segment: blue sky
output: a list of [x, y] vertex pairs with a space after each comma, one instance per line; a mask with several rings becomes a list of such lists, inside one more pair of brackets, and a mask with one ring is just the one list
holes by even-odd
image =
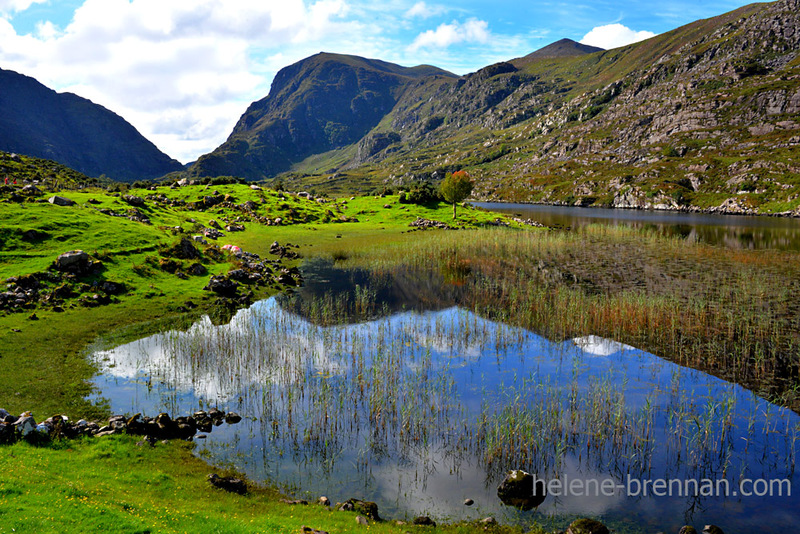
[[248, 104], [267, 95], [273, 75], [281, 68], [322, 50], [382, 59], [403, 65], [432, 64], [462, 75], [495, 62], [522, 56], [564, 37], [609, 49], [661, 33], [698, 19], [718, 15], [749, 3], [737, 0], [654, 2], [605, 0], [549, 1], [470, 0], [452, 1], [391, 0], [384, 2], [355, 0], [0, 0], [0, 67], [32, 76], [53, 89], [73, 92], [101, 104], [124, 117], [165, 152], [185, 163], [223, 143]]

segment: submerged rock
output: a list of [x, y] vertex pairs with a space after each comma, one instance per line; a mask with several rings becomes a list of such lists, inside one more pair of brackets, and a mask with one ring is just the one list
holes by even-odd
[[534, 476], [522, 470], [515, 470], [509, 472], [498, 487], [497, 492], [498, 496], [503, 504], [515, 507], [525, 511], [532, 509], [540, 505], [544, 500], [546, 496], [546, 490], [544, 481], [537, 479], [534, 485]]

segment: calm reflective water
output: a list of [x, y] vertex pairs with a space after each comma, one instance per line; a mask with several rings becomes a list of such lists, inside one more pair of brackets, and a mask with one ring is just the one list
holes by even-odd
[[[556, 344], [521, 328], [491, 322], [459, 308], [395, 313], [376, 320], [322, 327], [284, 310], [275, 298], [238, 312], [229, 324], [215, 327], [207, 318], [185, 332], [167, 332], [94, 354], [104, 371], [94, 381], [115, 412], [184, 413], [211, 406], [237, 411], [246, 417], [239, 425], [217, 427], [197, 448], [214, 463], [233, 465], [255, 479], [274, 482], [303, 497], [329, 496], [334, 502], [354, 497], [377, 501], [382, 517], [411, 517], [423, 513], [440, 518], [481, 518], [492, 514], [501, 521], [527, 525], [535, 521], [563, 528], [570, 517], [592, 515], [618, 525], [634, 523], [646, 531], [676, 531], [684, 524], [722, 526], [726, 533], [778, 531], [800, 524], [800, 499], [796, 496], [746, 497], [739, 493], [739, 482], [744, 479], [795, 482], [794, 466], [800, 423], [798, 415], [768, 403], [744, 389], [698, 371], [682, 368], [640, 350], [592, 336]], [[549, 496], [536, 511], [523, 512], [501, 505], [495, 491], [507, 469], [523, 468], [547, 480], [578, 481], [590, 490]], [[677, 481], [693, 495], [679, 495], [677, 482], [669, 482], [673, 497], [652, 495], [658, 480]], [[693, 480], [699, 489], [728, 485], [730, 496], [695, 495]], [[466, 497], [477, 503], [470, 509], [462, 504]], [[747, 491], [765, 489], [758, 483]]]
[[669, 235], [680, 236], [689, 240], [733, 248], [795, 250], [800, 250], [800, 220], [781, 217], [722, 215], [660, 211], [539, 205], [504, 203], [478, 203], [472, 204], [489, 210], [518, 215], [535, 220], [547, 226], [568, 227], [578, 227], [590, 224], [602, 224], [625, 225], [640, 228], [651, 227]]

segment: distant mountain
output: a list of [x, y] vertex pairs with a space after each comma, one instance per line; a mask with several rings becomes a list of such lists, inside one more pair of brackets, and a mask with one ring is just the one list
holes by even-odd
[[[268, 177], [290, 169], [292, 165], [310, 156], [358, 142], [392, 110], [409, 86], [435, 79], [456, 79], [456, 75], [434, 67], [424, 66], [408, 68], [381, 61], [345, 55], [320, 53], [283, 69], [275, 76], [268, 96], [252, 104], [240, 119], [226, 142], [210, 154], [200, 157], [189, 172], [198, 176], [235, 175], [253, 179]], [[392, 139], [377, 140], [378, 145], [390, 143]]]
[[545, 59], [569, 57], [578, 56], [603, 51], [604, 49], [598, 47], [582, 44], [569, 39], [562, 39], [523, 57], [513, 60], [511, 63], [520, 68], [534, 61]]
[[103, 175], [121, 181], [156, 178], [170, 172], [182, 169], [182, 165], [162, 152], [121, 117], [101, 106], [71, 93], [57, 93], [32, 78], [12, 71], [0, 69], [0, 150], [54, 160], [92, 177]]
[[475, 195], [482, 199], [659, 209], [700, 209], [731, 213], [793, 213], [800, 216], [800, 164], [796, 156], [800, 140], [800, 0], [783, 0], [771, 3], [752, 4], [716, 17], [701, 20], [638, 43], [605, 51], [563, 39], [527, 56], [495, 64], [459, 78], [431, 67], [410, 69], [357, 57], [320, 54], [280, 71], [267, 98], [251, 105], [226, 143], [210, 155], [201, 157], [190, 173], [235, 175], [254, 178], [280, 175], [287, 186], [341, 192], [403, 186], [420, 179], [436, 181], [453, 170], [466, 169], [476, 180]]

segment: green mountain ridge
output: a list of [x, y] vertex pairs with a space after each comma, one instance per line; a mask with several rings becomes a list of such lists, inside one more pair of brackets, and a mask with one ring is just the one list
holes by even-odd
[[201, 156], [189, 171], [196, 176], [236, 175], [252, 179], [262, 179], [290, 169], [292, 165], [312, 155], [355, 143], [365, 136], [397, 103], [405, 88], [415, 81], [428, 78], [455, 78], [454, 74], [429, 66], [407, 68], [381, 61], [336, 54], [320, 53], [281, 70], [274, 78], [269, 96], [250, 105], [237, 124], [226, 142], [210, 154]]
[[[416, 180], [439, 180], [448, 172], [465, 168], [476, 180], [475, 197], [484, 199], [662, 209], [702, 209], [736, 213], [800, 213], [800, 171], [792, 153], [800, 141], [800, 78], [798, 0], [749, 5], [717, 17], [698, 21], [647, 40], [606, 52], [564, 39], [527, 56], [492, 65], [461, 77], [429, 68], [409, 77], [411, 69], [351, 56], [318, 54], [280, 71], [268, 96], [249, 108], [227, 142], [210, 155], [201, 157], [189, 172], [198, 175], [231, 174], [259, 180], [280, 175], [289, 185], [330, 191], [371, 190], [377, 187], [403, 187]], [[363, 99], [373, 103], [368, 113], [355, 113]]]
[[89, 176], [96, 177], [103, 175], [121, 181], [155, 178], [183, 168], [181, 164], [163, 153], [120, 116], [99, 105], [71, 93], [57, 93], [30, 77], [8, 70], [0, 70], [0, 150], [57, 161]]

